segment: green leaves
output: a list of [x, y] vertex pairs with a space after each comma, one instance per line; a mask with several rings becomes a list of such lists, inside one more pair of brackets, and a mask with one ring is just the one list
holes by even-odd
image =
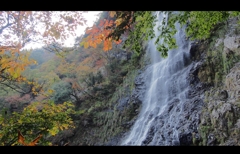
[[33, 103], [28, 106], [20, 113], [14, 112], [9, 118], [5, 118], [2, 116], [0, 116], [0, 145], [18, 145], [17, 140], [17, 135], [18, 135], [17, 131], [20, 130], [26, 138], [27, 142], [33, 140], [37, 135], [42, 134], [46, 137], [40, 140], [40, 145], [48, 145], [49, 143], [45, 140], [47, 136], [54, 136], [62, 130], [70, 128], [74, 128], [73, 122], [69, 114], [75, 114], [73, 109], [74, 105], [69, 102], [65, 102], [61, 104], [56, 105], [51, 101], [48, 102], [41, 103], [37, 102]]
[[125, 42], [123, 47], [126, 48], [130, 47], [129, 48], [139, 54], [142, 50], [142, 41], [151, 39], [155, 37], [155, 34], [153, 29], [155, 25], [154, 21], [156, 17], [156, 16], [153, 15], [151, 11], [136, 11], [134, 14], [136, 23], [134, 26], [134, 30], [132, 31], [130, 31], [130, 33], [126, 41]]
[[[167, 56], [167, 52], [171, 49], [177, 48], [176, 41], [174, 38], [174, 36], [176, 33], [175, 23], [177, 22], [180, 23], [181, 27], [187, 24], [187, 26], [185, 30], [186, 34], [186, 36], [190, 38], [192, 40], [199, 40], [208, 39], [211, 35], [215, 26], [220, 23], [225, 21], [230, 17], [240, 16], [240, 11], [185, 11], [183, 12], [176, 12], [178, 13], [169, 12], [168, 17], [168, 21], [163, 20], [161, 25], [165, 25], [165, 23], [168, 23], [167, 26], [161, 26], [157, 29], [161, 32], [154, 44], [158, 44], [157, 50], [161, 52], [162, 52], [162, 56]], [[163, 40], [162, 44], [159, 44], [159, 40], [163, 39], [161, 40]]]
[[214, 27], [215, 26], [219, 23], [227, 20], [230, 14], [228, 13], [230, 12], [222, 11], [191, 11], [190, 13], [189, 11], [189, 16], [190, 22], [187, 28], [186, 29], [186, 35], [191, 37], [191, 40], [196, 40], [194, 39], [200, 40], [209, 38], [212, 31]]

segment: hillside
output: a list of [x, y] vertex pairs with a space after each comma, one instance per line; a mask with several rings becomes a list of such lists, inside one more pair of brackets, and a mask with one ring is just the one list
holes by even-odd
[[[185, 11], [181, 13], [160, 11], [155, 12], [145, 11], [104, 11], [100, 16], [93, 27], [86, 29], [85, 34], [76, 38], [74, 47], [65, 47], [57, 43], [53, 43], [37, 49], [25, 50], [21, 52], [26, 58], [20, 57], [27, 63], [22, 72], [16, 68], [7, 72], [4, 65], [24, 67], [19, 63], [6, 63], [8, 57], [11, 61], [11, 54], [2, 52], [0, 82], [0, 108], [1, 112], [0, 121], [0, 145], [20, 145], [18, 131], [22, 132], [29, 142], [38, 136], [42, 137], [39, 141], [39, 145], [78, 146], [88, 145], [93, 146], [102, 145], [106, 146], [125, 145], [196, 146], [234, 146], [239, 145], [239, 136], [240, 102], [239, 98], [240, 52], [239, 48], [240, 38], [239, 12], [215, 11], [217, 12]], [[30, 64], [31, 59], [35, 61]]]

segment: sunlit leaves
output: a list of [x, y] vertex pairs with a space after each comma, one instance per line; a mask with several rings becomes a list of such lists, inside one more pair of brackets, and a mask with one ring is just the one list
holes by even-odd
[[25, 68], [27, 66], [31, 64], [36, 64], [36, 61], [30, 61], [24, 54], [19, 52], [27, 44], [31, 42], [43, 42], [47, 44], [51, 44], [53, 42], [61, 42], [67, 39], [71, 35], [76, 35], [75, 31], [78, 25], [82, 25], [86, 23], [86, 19], [83, 18], [83, 12], [75, 11], [0, 11], [0, 42], [1, 40], [0, 49], [0, 55], [1, 59], [0, 66], [0, 73], [6, 75], [3, 75], [9, 79], [15, 79], [19, 80], [21, 73]]
[[133, 50], [137, 53], [139, 54], [141, 52], [142, 48], [142, 44], [143, 40], [147, 40], [152, 39], [155, 35], [153, 29], [155, 25], [154, 22], [156, 16], [153, 15], [151, 11], [136, 11], [134, 15], [136, 19], [136, 23], [134, 26], [134, 27], [133, 31], [131, 31], [126, 41], [125, 40], [124, 48], [127, 48]]
[[124, 19], [120, 18], [118, 19], [113, 23], [117, 24], [115, 25], [118, 26], [124, 21], [122, 20]]
[[[115, 21], [107, 19], [100, 20], [99, 24], [98, 25], [94, 25], [90, 28], [87, 28], [85, 33], [89, 35], [85, 38], [84, 37], [80, 45], [83, 45], [84, 47], [85, 48], [92, 47], [96, 48], [99, 44], [103, 43], [103, 51], [108, 51], [112, 49], [112, 45], [114, 41], [118, 44], [121, 43], [121, 40], [110, 37], [108, 36], [113, 32], [112, 28], [115, 27], [119, 26], [123, 19], [120, 18]], [[114, 11], [110, 11], [110, 16], [112, 17], [116, 15], [116, 12]]]
[[40, 145], [50, 145], [46, 140], [46, 136], [54, 136], [60, 131], [65, 129], [74, 128], [74, 124], [71, 118], [70, 119], [70, 114], [74, 114], [73, 108], [74, 106], [70, 102], [66, 102], [57, 105], [49, 101], [50, 102], [41, 103], [37, 102], [33, 103], [25, 108], [22, 112], [18, 113], [14, 112], [9, 118], [4, 118], [1, 114], [0, 119], [0, 145], [22, 145], [18, 143], [18, 130], [21, 130], [25, 138], [24, 143], [28, 143], [34, 140], [35, 137], [39, 135], [40, 131], [44, 138], [38, 141]]
[[[16, 80], [20, 81], [24, 78], [21, 78], [21, 72], [25, 70], [26, 66], [28, 66], [32, 64], [37, 63], [33, 60], [31, 60], [27, 57], [29, 57], [29, 54], [18, 53], [13, 51], [11, 52], [5, 51], [0, 53], [1, 60], [0, 61], [0, 74], [6, 77], [9, 76], [9, 80], [14, 79], [18, 79]], [[0, 78], [1, 80], [1, 76]]]

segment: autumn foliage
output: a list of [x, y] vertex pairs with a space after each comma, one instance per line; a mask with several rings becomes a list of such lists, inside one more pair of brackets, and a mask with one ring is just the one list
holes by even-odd
[[[98, 44], [102, 43], [103, 41], [103, 49], [104, 51], [108, 51], [108, 50], [112, 49], [112, 38], [105, 39], [107, 38], [107, 37], [111, 32], [111, 30], [110, 29], [106, 29], [106, 27], [111, 26], [114, 24], [113, 20], [101, 20], [99, 25], [98, 26], [94, 25], [93, 27], [89, 28], [86, 30], [86, 34], [90, 34], [85, 38], [84, 39], [85, 43], [83, 44], [85, 48], [88, 48], [90, 46], [96, 48]], [[114, 42], [117, 44], [121, 43], [121, 40], [117, 41]]]
[[[83, 18], [83, 12], [75, 11], [0, 11], [0, 81], [1, 91], [5, 91], [8, 95], [1, 98], [1, 100], [9, 101], [9, 104], [26, 102], [30, 104], [22, 110], [13, 113], [5, 112], [7, 114], [0, 115], [0, 145], [17, 145], [34, 146], [40, 141], [41, 135], [35, 139], [31, 140], [32, 137], [36, 137], [37, 132], [42, 132], [42, 136], [56, 135], [59, 131], [73, 127], [73, 122], [69, 114], [75, 113], [71, 109], [71, 103], [66, 103], [60, 104], [55, 106], [54, 102], [46, 103], [42, 100], [48, 100], [52, 93], [51, 89], [45, 89], [46, 92], [43, 91], [45, 81], [39, 81], [35, 78], [31, 78], [28, 76], [24, 76], [24, 71], [30, 68], [27, 66], [37, 65], [37, 61], [30, 58], [30, 53], [25, 48], [32, 43], [41, 43], [47, 46], [54, 44], [58, 44], [62, 45], [65, 40], [71, 35], [76, 36], [75, 30], [80, 26], [86, 24], [86, 19]], [[42, 101], [37, 103], [33, 103], [34, 99]], [[46, 145], [47, 143], [41, 140], [41, 144]], [[20, 133], [27, 134], [24, 136]]]
[[19, 130], [18, 131], [18, 142], [23, 145], [26, 146], [36, 146], [37, 142], [41, 139], [42, 135], [43, 134], [41, 134], [32, 141], [30, 143], [26, 143], [25, 141], [25, 137], [23, 136]]
[[[35, 146], [37, 141], [42, 145], [51, 145], [46, 139], [45, 137], [54, 136], [60, 131], [70, 128], [74, 128], [74, 124], [69, 114], [74, 114], [74, 109], [73, 111], [74, 105], [69, 102], [65, 102], [62, 104], [55, 104], [51, 101], [47, 101], [45, 102], [35, 102], [31, 104], [24, 108], [23, 112], [13, 112], [12, 116], [4, 115], [0, 115], [0, 145], [3, 146], [23, 145], [28, 146]], [[20, 134], [23, 133], [25, 137]], [[37, 134], [39, 136], [36, 138]], [[18, 132], [21, 130], [21, 133]]]
[[107, 18], [102, 19], [99, 23], [94, 25], [91, 27], [86, 29], [86, 33], [88, 36], [84, 38], [83, 39], [81, 45], [83, 45], [85, 48], [92, 47], [96, 48], [98, 44], [104, 43], [103, 44], [103, 49], [104, 51], [108, 51], [112, 49], [113, 42], [114, 43], [119, 44], [123, 41], [119, 38], [123, 33], [131, 28], [133, 19], [133, 11], [109, 11], [108, 14]]
[[71, 35], [75, 35], [75, 31], [78, 25], [83, 25], [86, 21], [81, 14], [84, 12], [60, 11], [62, 12], [52, 11], [0, 11], [0, 83], [6, 80], [14, 80], [21, 81], [26, 79], [21, 76], [22, 71], [24, 71], [26, 67], [32, 64], [36, 64], [36, 60], [30, 60], [28, 54], [20, 52], [28, 43], [41, 42], [39, 43], [51, 44], [52, 42], [56, 42], [61, 43], [65, 40]]

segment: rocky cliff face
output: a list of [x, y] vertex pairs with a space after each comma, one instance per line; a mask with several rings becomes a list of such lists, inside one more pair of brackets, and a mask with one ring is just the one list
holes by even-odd
[[[239, 54], [240, 36], [236, 30], [237, 28], [236, 19], [232, 19], [227, 26], [221, 27], [211, 39], [207, 41], [197, 42], [192, 44], [190, 52], [191, 56], [191, 61], [186, 62], [186, 65], [190, 65], [190, 70], [187, 78], [186, 79], [190, 86], [188, 89], [187, 100], [183, 105], [183, 110], [177, 107], [179, 100], [175, 99], [168, 103], [163, 113], [154, 120], [155, 125], [160, 129], [157, 131], [160, 142], [154, 145], [235, 145], [239, 145], [240, 111], [240, 86], [240, 72]], [[144, 79], [144, 74], [139, 74], [136, 78], [137, 84], [135, 89], [142, 89], [135, 92], [135, 96], [144, 96], [146, 88], [137, 88], [139, 87], [143, 87], [145, 78]], [[171, 123], [174, 122], [174, 118], [180, 119], [175, 130], [178, 132], [179, 141], [175, 140], [171, 140], [174, 132], [172, 132]], [[142, 143], [142, 145], [152, 145], [152, 140], [155, 132], [155, 127], [148, 132], [146, 139]], [[108, 145], [115, 145], [119, 144], [120, 137], [109, 143]], [[142, 101], [141, 97], [133, 97], [140, 105]], [[168, 121], [169, 117], [173, 117], [173, 121]]]
[[[193, 138], [194, 145], [239, 145], [239, 120], [240, 116], [239, 95], [240, 85], [239, 78], [240, 69], [239, 56], [239, 35], [236, 31], [237, 28], [236, 19], [231, 19], [229, 23], [228, 27], [226, 27], [226, 33], [221, 37], [216, 39], [216, 41], [212, 41], [212, 47], [208, 46], [205, 53], [207, 53], [202, 58], [204, 65], [198, 73], [198, 75], [202, 83], [208, 83], [210, 86], [205, 90], [203, 102], [204, 102], [204, 107], [201, 112], [200, 119], [200, 123], [198, 127], [198, 134], [193, 134], [193, 136], [197, 136], [197, 138]], [[216, 55], [211, 54], [211, 58], [216, 60], [211, 60], [211, 65], [207, 64], [210, 53], [216, 52]], [[208, 74], [214, 76], [210, 79], [207, 73], [211, 69], [213, 73]]]

